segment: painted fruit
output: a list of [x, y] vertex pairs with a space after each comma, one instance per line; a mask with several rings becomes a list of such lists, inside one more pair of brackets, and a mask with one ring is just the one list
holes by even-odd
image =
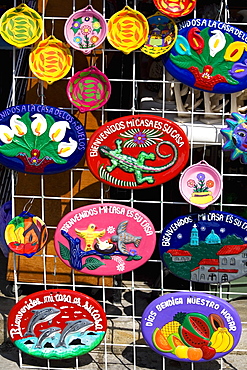
[[213, 334], [211, 338], [211, 347], [213, 347], [216, 351], [217, 352], [228, 352], [232, 347], [234, 343], [234, 339], [233, 335], [229, 332], [227, 328], [225, 328], [219, 327]]
[[178, 333], [173, 333], [168, 336], [167, 340], [173, 351], [174, 352], [176, 348], [176, 347], [180, 346], [184, 346], [184, 344], [181, 339]]
[[182, 358], [188, 358], [188, 347], [184, 345], [179, 345], [181, 346], [177, 346], [175, 350], [175, 353], [174, 353], [177, 357]]
[[162, 352], [172, 352], [173, 349], [172, 348], [162, 334], [160, 329], [156, 328], [153, 333], [152, 339], [153, 343], [158, 350]]
[[203, 352], [202, 358], [206, 360], [210, 360], [211, 359], [215, 356], [216, 352], [217, 351], [213, 348], [209, 346], [204, 346], [202, 347], [201, 348], [202, 352]]
[[202, 350], [200, 349], [202, 348], [189, 347], [188, 350], [187, 354], [189, 359], [192, 361], [198, 361], [202, 358], [203, 354]]
[[218, 315], [216, 314], [210, 314], [209, 317], [210, 322], [214, 331], [218, 331], [216, 330], [220, 327], [224, 328], [223, 327], [225, 326], [224, 323], [223, 319]]
[[204, 346], [208, 346], [210, 343], [210, 341], [204, 338], [198, 336], [192, 333], [187, 329], [183, 326], [180, 326], [179, 329], [179, 333], [181, 338], [185, 345], [192, 347], [200, 348]]
[[209, 318], [203, 314], [199, 313], [187, 313], [179, 312], [174, 316], [174, 320], [176, 320], [181, 323], [181, 325], [187, 329], [188, 331], [197, 336], [209, 340], [214, 331], [210, 322]]

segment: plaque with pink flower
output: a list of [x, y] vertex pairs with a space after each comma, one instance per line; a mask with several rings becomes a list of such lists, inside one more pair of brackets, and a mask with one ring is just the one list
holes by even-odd
[[74, 49], [82, 51], [85, 55], [90, 54], [91, 51], [102, 44], [105, 39], [107, 31], [107, 23], [102, 14], [95, 10], [92, 5], [88, 5], [88, 6], [72, 14], [67, 20], [65, 24], [64, 31], [65, 38], [69, 45], [73, 47]]
[[180, 192], [183, 197], [187, 202], [200, 208], [205, 209], [209, 205], [213, 203], [218, 199], [221, 194], [222, 188], [222, 178], [220, 174], [214, 167], [210, 166], [207, 162], [203, 160], [198, 163], [187, 168], [183, 173], [180, 178], [179, 186]]

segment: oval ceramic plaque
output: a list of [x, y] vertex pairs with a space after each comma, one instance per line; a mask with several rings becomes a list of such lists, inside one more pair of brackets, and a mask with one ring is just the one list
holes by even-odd
[[30, 355], [42, 358], [51, 359], [64, 359], [82, 355], [90, 351], [100, 344], [106, 332], [107, 326], [106, 316], [101, 305], [94, 299], [82, 293], [65, 289], [52, 289], [37, 292], [29, 295], [21, 299], [11, 310], [8, 317], [8, 330], [10, 338], [17, 347], [24, 352]]
[[58, 108], [50, 106], [34, 104], [26, 104], [11, 107], [6, 109], [0, 113], [0, 163], [11, 169], [21, 172], [36, 174], [50, 174], [62, 172], [74, 167], [82, 158], [85, 152], [86, 144], [86, 134], [81, 122], [67, 112]]
[[116, 275], [131, 271], [145, 263], [151, 256], [155, 247], [156, 237], [154, 228], [151, 222], [144, 214], [133, 208], [118, 204], [110, 203], [104, 204], [95, 204], [79, 208], [67, 214], [60, 222], [57, 227], [54, 238], [55, 248], [58, 255], [63, 262], [68, 266], [83, 273], [95, 275]]
[[246, 258], [247, 254], [247, 220], [230, 213], [218, 211], [208, 211], [210, 212], [190, 214], [176, 218], [165, 227], [160, 238], [160, 256], [164, 263], [171, 272], [181, 278], [197, 282], [206, 283], [222, 283], [234, 280], [247, 274]]
[[106, 123], [101, 127], [92, 135], [88, 144], [86, 155], [88, 164], [91, 171], [99, 180], [113, 186], [124, 188], [128, 188], [139, 189], [159, 185], [173, 178], [180, 173], [186, 164], [189, 156], [189, 143], [187, 137], [182, 129], [173, 122], [167, 119], [150, 115], [125, 116]]
[[151, 302], [145, 310], [142, 317], [141, 326], [143, 336], [149, 346], [156, 352], [173, 360], [191, 362], [202, 362], [214, 360], [226, 355], [234, 349], [238, 343], [241, 335], [241, 320], [236, 310], [228, 303], [222, 299], [215, 296], [203, 293], [192, 292], [186, 293], [181, 292], [166, 294]]
[[191, 204], [196, 206], [202, 209], [204, 209], [209, 205], [213, 203], [218, 199], [221, 194], [222, 188], [222, 178], [218, 171], [214, 167], [210, 166], [207, 162], [203, 160], [196, 164], [192, 165], [186, 169], [183, 173], [180, 178], [179, 185], [180, 192], [184, 199]]
[[170, 74], [183, 83], [193, 88], [214, 93], [232, 93], [246, 89], [247, 85], [246, 79], [247, 73], [247, 34], [243, 31], [225, 23], [209, 19], [192, 19], [180, 23], [178, 26], [178, 36], [174, 45], [170, 51], [169, 55], [163, 57], [163, 61], [166, 68]]
[[27, 257], [31, 257], [42, 249], [47, 241], [48, 237], [48, 231], [46, 226], [42, 219], [24, 210], [22, 213], [15, 217], [10, 221], [6, 227], [5, 232], [5, 239], [8, 246], [12, 251], [18, 254], [23, 255]]
[[227, 128], [221, 129], [221, 134], [226, 138], [225, 143], [223, 147], [223, 151], [230, 151], [231, 155], [230, 156], [231, 160], [240, 159], [242, 163], [247, 164], [247, 114], [243, 115], [237, 112], [231, 113], [232, 119], [226, 118]]

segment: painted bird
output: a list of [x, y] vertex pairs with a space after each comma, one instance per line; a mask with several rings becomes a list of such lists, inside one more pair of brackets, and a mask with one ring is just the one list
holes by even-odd
[[111, 238], [112, 243], [113, 242], [117, 242], [117, 245], [120, 252], [126, 255], [129, 255], [129, 253], [126, 247], [126, 244], [130, 244], [132, 243], [136, 246], [134, 247], [138, 247], [141, 241], [142, 237], [132, 235], [126, 231], [127, 225], [128, 225], [128, 221], [122, 221], [118, 226], [116, 231], [117, 233], [117, 235], [113, 235]]
[[105, 234], [105, 229], [100, 231], [96, 231], [97, 228], [95, 224], [89, 224], [89, 225], [86, 230], [85, 228], [84, 230], [75, 229], [76, 234], [85, 240], [86, 246], [84, 250], [85, 251], [89, 251], [93, 249], [93, 244], [95, 239], [101, 237]]

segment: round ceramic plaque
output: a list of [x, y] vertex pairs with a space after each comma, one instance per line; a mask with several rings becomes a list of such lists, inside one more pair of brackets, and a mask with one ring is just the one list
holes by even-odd
[[50, 106], [34, 104], [26, 104], [11, 107], [6, 109], [0, 113], [0, 163], [11, 169], [21, 172], [36, 174], [50, 174], [62, 172], [74, 167], [82, 158], [85, 152], [86, 144], [86, 134], [81, 122], [67, 112], [58, 108]]
[[191, 362], [202, 362], [214, 360], [223, 356], [229, 353], [235, 348], [239, 341], [241, 334], [242, 327], [240, 318], [236, 310], [228, 303], [222, 299], [212, 295], [194, 292], [185, 293], [182, 292], [166, 294], [151, 302], [145, 310], [142, 317], [141, 326], [144, 339], [151, 348], [158, 353], [173, 360]]
[[66, 93], [69, 99], [74, 106], [78, 108], [81, 113], [98, 109], [105, 105], [109, 99], [111, 94], [111, 84], [109, 80], [106, 75], [99, 70], [96, 66], [92, 66], [83, 70], [76, 72], [70, 79], [67, 85]]
[[227, 128], [221, 129], [221, 134], [226, 138], [225, 143], [223, 147], [223, 151], [230, 151], [231, 155], [230, 156], [231, 160], [240, 159], [242, 163], [247, 164], [247, 114], [243, 115], [237, 112], [231, 114], [233, 119], [226, 119]]
[[218, 199], [221, 194], [222, 188], [222, 178], [220, 174], [214, 167], [210, 166], [207, 162], [203, 160], [196, 164], [192, 165], [186, 169], [183, 173], [180, 178], [179, 185], [180, 192], [184, 199], [191, 204], [196, 206], [202, 209], [204, 209], [209, 205], [213, 203]]
[[43, 21], [41, 16], [36, 11], [25, 4], [22, 3], [16, 7], [9, 9], [1, 16], [0, 21], [0, 31], [1, 35], [6, 42], [19, 48], [22, 48], [29, 45], [34, 43], [41, 37], [43, 30]]
[[141, 50], [143, 52], [151, 57], [156, 58], [170, 50], [175, 42], [177, 35], [177, 27], [175, 21], [165, 16], [161, 12], [156, 12], [155, 14], [147, 18], [149, 26], [149, 31], [148, 38], [145, 43]]
[[92, 173], [101, 181], [116, 187], [139, 189], [159, 185], [177, 176], [187, 163], [189, 155], [189, 143], [187, 137], [182, 129], [175, 123], [167, 119], [150, 115], [125, 116], [107, 123], [95, 131], [89, 141], [86, 154], [87, 158], [87, 162]]
[[86, 55], [90, 53], [94, 49], [102, 44], [105, 39], [107, 31], [107, 23], [102, 14], [95, 10], [92, 5], [88, 5], [88, 6], [72, 14], [66, 21], [64, 29], [64, 33], [66, 40], [74, 49], [82, 51]]
[[165, 67], [172, 76], [183, 83], [193, 88], [214, 93], [234, 93], [246, 89], [247, 85], [247, 66], [246, 62], [247, 58], [247, 34], [243, 31], [225, 23], [209, 19], [191, 19], [178, 24], [178, 35], [175, 43], [169, 54], [163, 56], [163, 60]]
[[155, 5], [159, 11], [166, 15], [170, 17], [178, 17], [185, 16], [190, 13], [192, 12], [196, 5], [196, 0], [185, 0], [181, 1], [175, 0], [153, 0]]
[[72, 65], [72, 56], [70, 51], [67, 45], [53, 36], [49, 36], [49, 37], [39, 42], [37, 46], [33, 49], [29, 55], [29, 65], [31, 70], [33, 74], [41, 80], [45, 81], [50, 84], [64, 77], [69, 71]]
[[247, 226], [247, 220], [230, 213], [218, 211], [208, 211], [210, 212], [190, 214], [176, 218], [167, 225], [164, 229], [161, 236], [159, 245], [161, 258], [166, 266], [174, 275], [187, 280], [204, 283], [223, 283], [237, 279], [247, 274], [246, 260], [247, 252], [247, 236], [246, 232]]
[[143, 45], [147, 39], [149, 30], [149, 26], [148, 22], [146, 18], [143, 14], [138, 11], [133, 9], [126, 5], [123, 9], [118, 12], [114, 13], [111, 17], [108, 22], [108, 29], [107, 38], [110, 44], [115, 48], [122, 51], [123, 53], [128, 54], [133, 51], [137, 49]]
[[15, 217], [10, 221], [6, 227], [5, 232], [5, 239], [8, 246], [12, 251], [18, 254], [23, 255], [27, 257], [31, 257], [38, 252], [44, 247], [46, 242], [48, 238], [48, 231], [46, 226], [42, 219], [24, 210], [22, 213]]
[[10, 338], [19, 349], [28, 354], [34, 356], [47, 359], [64, 359], [82, 355], [90, 351], [100, 344], [106, 332], [107, 326], [106, 316], [101, 305], [94, 299], [82, 293], [65, 289], [53, 289], [36, 292], [21, 299], [11, 310], [8, 317], [8, 330]]
[[131, 271], [144, 264], [151, 256], [155, 247], [156, 237], [154, 228], [151, 222], [144, 214], [133, 208], [118, 204], [110, 203], [104, 204], [95, 204], [79, 208], [67, 214], [59, 223], [56, 230], [54, 238], [55, 248], [58, 255], [63, 262], [68, 266], [83, 273], [95, 275], [116, 275]]

